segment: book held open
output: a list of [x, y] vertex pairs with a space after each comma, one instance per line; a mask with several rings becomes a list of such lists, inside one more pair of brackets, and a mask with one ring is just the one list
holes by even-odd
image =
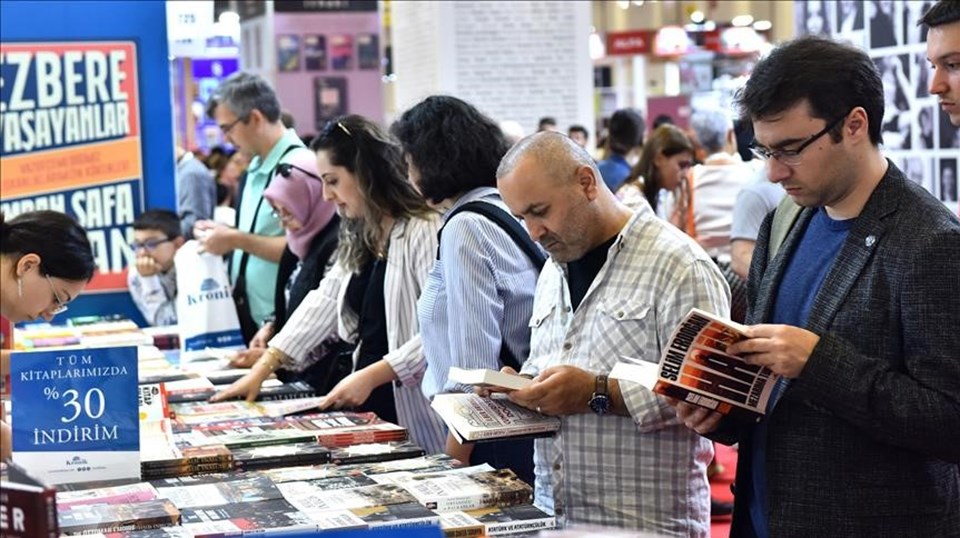
[[757, 421], [763, 416], [776, 383], [780, 376], [765, 367], [747, 364], [742, 358], [726, 353], [728, 346], [746, 338], [744, 326], [732, 321], [723, 319], [694, 307], [674, 331], [658, 365], [624, 357], [628, 362], [618, 363], [611, 372], [610, 378], [641, 384], [656, 393], [712, 410], [726, 415]]

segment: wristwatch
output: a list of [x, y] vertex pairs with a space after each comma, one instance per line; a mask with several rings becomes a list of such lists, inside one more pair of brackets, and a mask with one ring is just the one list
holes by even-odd
[[591, 410], [598, 415], [602, 416], [610, 412], [612, 407], [612, 403], [608, 391], [607, 376], [603, 375], [597, 375], [595, 385], [595, 390], [588, 403]]

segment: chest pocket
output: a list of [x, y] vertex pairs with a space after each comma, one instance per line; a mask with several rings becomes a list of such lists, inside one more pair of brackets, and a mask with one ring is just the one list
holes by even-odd
[[654, 361], [659, 361], [659, 353], [656, 335], [656, 322], [654, 313], [650, 305], [632, 300], [615, 297], [604, 297], [598, 308], [599, 312], [594, 321], [593, 332], [595, 356], [606, 364], [616, 362], [621, 354]]
[[552, 315], [557, 307], [555, 304], [547, 304], [533, 312], [528, 326], [533, 329], [541, 327]]

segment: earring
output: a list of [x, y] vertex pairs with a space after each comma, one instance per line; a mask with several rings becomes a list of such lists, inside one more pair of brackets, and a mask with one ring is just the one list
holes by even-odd
[[22, 278], [18, 277], [17, 282], [18, 280], [18, 297], [22, 297]]

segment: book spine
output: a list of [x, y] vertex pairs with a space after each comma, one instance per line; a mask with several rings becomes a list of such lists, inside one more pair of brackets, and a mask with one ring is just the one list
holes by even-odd
[[481, 537], [485, 535], [485, 528], [482, 526], [478, 526], [474, 527], [449, 529], [443, 529], [443, 532], [446, 538], [470, 538]]
[[537, 530], [550, 529], [556, 527], [555, 519], [551, 517], [539, 519], [486, 524], [486, 535], [491, 536], [514, 534], [529, 532]]
[[548, 434], [556, 431], [556, 426], [553, 424], [540, 424], [517, 425], [497, 428], [493, 429], [480, 429], [468, 432], [463, 435], [467, 441], [474, 441], [486, 439], [494, 439], [506, 437], [517, 437], [525, 435]]

